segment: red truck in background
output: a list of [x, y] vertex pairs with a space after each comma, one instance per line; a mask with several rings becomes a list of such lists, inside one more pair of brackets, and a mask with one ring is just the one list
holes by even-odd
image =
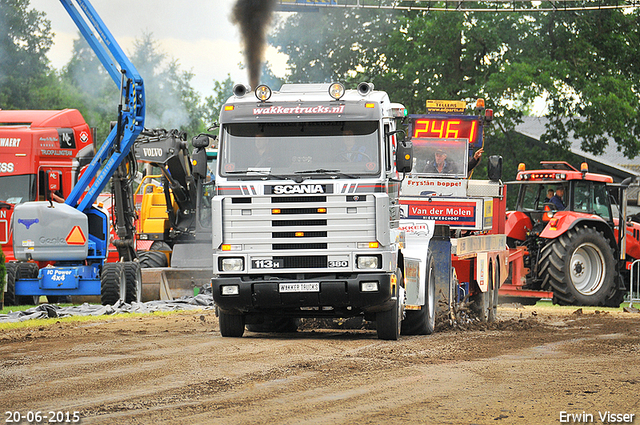
[[14, 205], [29, 201], [42, 200], [63, 201], [77, 181], [84, 167], [89, 164], [95, 153], [94, 136], [91, 129], [78, 110], [72, 109], [62, 110], [0, 110], [0, 243], [7, 261], [15, 261], [9, 228]]

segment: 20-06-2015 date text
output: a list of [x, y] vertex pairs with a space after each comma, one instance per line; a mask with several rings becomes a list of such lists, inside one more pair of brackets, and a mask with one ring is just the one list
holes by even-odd
[[5, 423], [10, 423], [17, 424], [25, 422], [29, 424], [52, 423], [80, 423], [80, 412], [76, 411], [71, 412], [67, 411], [29, 411], [25, 412], [13, 411], [5, 411]]

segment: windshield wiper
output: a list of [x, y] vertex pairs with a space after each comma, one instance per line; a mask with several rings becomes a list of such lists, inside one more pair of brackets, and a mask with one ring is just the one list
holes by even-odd
[[285, 180], [289, 179], [294, 180], [291, 176], [273, 174], [267, 169], [259, 169], [257, 168], [255, 169], [250, 168], [246, 170], [241, 170], [227, 171], [226, 174], [233, 175], [245, 175], [249, 176], [256, 175], [269, 179], [276, 179]]
[[348, 174], [344, 173], [339, 170], [331, 169], [326, 169], [320, 168], [320, 169], [300, 171], [295, 172], [296, 175], [307, 174], [324, 174], [336, 177], [342, 177], [356, 179], [360, 177], [356, 175]]

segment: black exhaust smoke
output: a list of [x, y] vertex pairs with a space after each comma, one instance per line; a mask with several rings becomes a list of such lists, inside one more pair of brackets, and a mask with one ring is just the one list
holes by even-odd
[[259, 83], [263, 59], [266, 48], [266, 34], [271, 21], [271, 17], [275, 4], [275, 0], [237, 0], [232, 12], [232, 21], [240, 27], [241, 36], [245, 51], [244, 52], [248, 67], [250, 87], [254, 90]]

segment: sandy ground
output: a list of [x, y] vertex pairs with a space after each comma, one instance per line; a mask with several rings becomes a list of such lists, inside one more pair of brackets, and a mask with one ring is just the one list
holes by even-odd
[[[270, 424], [524, 424], [603, 423], [600, 416], [612, 412], [617, 423], [640, 423], [640, 314], [563, 310], [557, 308], [500, 306], [498, 324], [469, 330], [445, 330], [430, 336], [403, 337], [398, 341], [379, 341], [374, 331], [310, 329], [282, 335], [246, 332], [242, 339], [221, 338], [214, 312], [180, 313], [167, 316], [147, 316], [86, 323], [58, 323], [45, 327], [4, 331], [0, 335], [0, 402], [5, 423], [12, 423], [17, 413], [41, 412], [43, 417], [20, 423], [47, 423], [78, 419], [81, 424]], [[578, 421], [573, 415], [587, 415]]]

